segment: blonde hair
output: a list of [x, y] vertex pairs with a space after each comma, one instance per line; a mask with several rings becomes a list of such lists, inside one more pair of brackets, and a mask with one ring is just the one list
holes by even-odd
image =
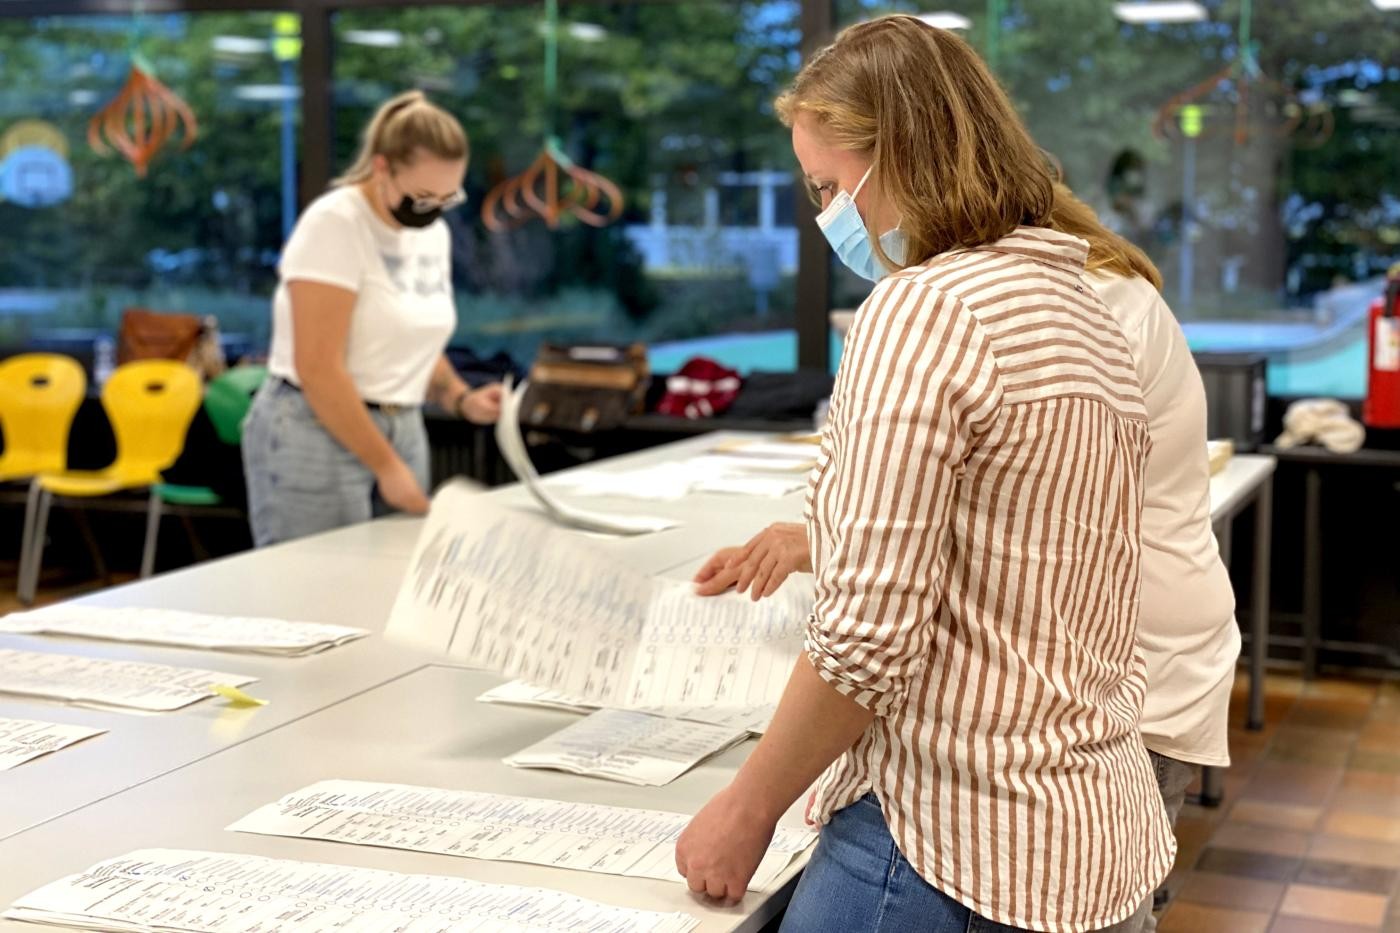
[[469, 159], [470, 150], [468, 138], [459, 121], [451, 114], [429, 101], [421, 91], [415, 90], [397, 95], [381, 105], [363, 132], [361, 147], [355, 160], [346, 171], [332, 182], [332, 188], [363, 182], [372, 177], [374, 156], [384, 156], [393, 168], [412, 164], [420, 149], [433, 157], [448, 161]]
[[[976, 53], [960, 38], [905, 14], [880, 18], [845, 29], [832, 44], [815, 55], [775, 103], [780, 118], [789, 126], [804, 113], [814, 118], [822, 135], [836, 146], [870, 155], [878, 193], [897, 211], [908, 242], [907, 264], [917, 264], [951, 249], [976, 246], [999, 239], [1021, 225], [1048, 226], [1053, 202], [1051, 171], [1008, 98]], [[875, 253], [888, 269], [898, 269], [872, 234]]]
[[1160, 272], [1143, 250], [1104, 226], [1091, 207], [1076, 197], [1066, 185], [1057, 182], [1054, 186], [1054, 200], [1049, 225], [1052, 229], [1078, 237], [1089, 243], [1089, 253], [1086, 266], [1089, 271], [1105, 271], [1125, 277], [1140, 277], [1148, 281], [1160, 292], [1164, 284]]

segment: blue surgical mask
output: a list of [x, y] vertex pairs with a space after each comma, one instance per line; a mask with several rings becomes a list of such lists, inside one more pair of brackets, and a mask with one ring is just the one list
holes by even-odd
[[[855, 199], [868, 181], [873, 170], [872, 164], [852, 193], [839, 192], [830, 205], [817, 216], [817, 223], [839, 259], [854, 273], [872, 282], [877, 282], [889, 274], [875, 254], [867, 228], [856, 206]], [[906, 260], [907, 238], [897, 227], [880, 235], [880, 245], [888, 257], [898, 266], [902, 266]]]

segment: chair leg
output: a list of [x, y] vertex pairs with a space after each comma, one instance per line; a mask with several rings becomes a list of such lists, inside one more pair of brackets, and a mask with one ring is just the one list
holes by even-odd
[[27, 606], [32, 605], [36, 594], [47, 536], [47, 525], [51, 507], [52, 495], [39, 487], [35, 522], [31, 531], [30, 549], [27, 556], [28, 572], [21, 576], [19, 598], [21, 603]]
[[150, 577], [153, 573], [162, 514], [162, 501], [158, 493], [153, 488], [150, 494], [148, 507], [146, 537], [143, 552], [140, 575], [142, 579]]
[[23, 525], [17, 585], [17, 595], [22, 599], [25, 592], [25, 584], [30, 570], [32, 542], [38, 509], [38, 502], [41, 490], [37, 479], [31, 481], [27, 494], [25, 514]]
[[86, 509], [80, 505], [74, 509], [70, 501], [69, 511], [72, 515], [91, 557], [97, 577], [101, 580], [104, 586], [110, 585], [112, 581], [109, 570], [99, 544], [92, 530], [86, 514]]
[[209, 560], [209, 554], [197, 532], [193, 518], [187, 513], [181, 513], [181, 520], [191, 547], [191, 553], [196, 563], [200, 563]]

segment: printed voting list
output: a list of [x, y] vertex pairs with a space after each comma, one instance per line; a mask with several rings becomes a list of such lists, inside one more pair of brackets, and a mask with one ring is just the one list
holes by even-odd
[[503, 760], [512, 767], [552, 769], [639, 785], [665, 786], [704, 760], [748, 739], [748, 730], [659, 717], [627, 710], [599, 710], [541, 741]]
[[27, 761], [55, 752], [91, 737], [103, 734], [106, 730], [74, 725], [49, 723], [30, 720], [0, 717], [0, 771], [11, 769]]
[[[229, 827], [230, 831], [323, 840], [488, 860], [529, 863], [565, 869], [682, 882], [675, 866], [675, 843], [691, 817], [678, 813], [393, 784], [330, 779], [308, 786], [258, 810]], [[773, 891], [781, 874], [817, 839], [809, 830], [779, 827], [749, 886], [752, 891]]]
[[155, 711], [168, 711], [186, 706], [216, 694], [211, 688], [216, 685], [239, 687], [254, 682], [257, 678], [223, 672], [130, 661], [93, 658], [52, 653], [0, 649], [0, 692], [41, 697], [76, 703]]
[[673, 706], [754, 707], [777, 702], [799, 653], [806, 619], [811, 609], [810, 595], [798, 590], [756, 603], [737, 595], [697, 597], [689, 583], [647, 577], [533, 515], [507, 510], [457, 485], [438, 492], [386, 629], [388, 638], [443, 653], [460, 662], [563, 692], [600, 706], [634, 709]]
[[[743, 730], [755, 735], [761, 735], [771, 722], [776, 706], [772, 704], [750, 707], [692, 706], [677, 705], [645, 708], [637, 711], [668, 718], [685, 720]], [[567, 712], [588, 713], [598, 709], [598, 705], [548, 688], [537, 687], [516, 679], [477, 696], [477, 702], [561, 710]]]
[[552, 891], [434, 876], [201, 851], [150, 849], [111, 859], [24, 896], [3, 915], [10, 919], [107, 931], [183, 931], [190, 933], [441, 933], [467, 931], [511, 933], [562, 933], [585, 930], [595, 933], [687, 933], [698, 921], [686, 915], [619, 908]]
[[370, 634], [367, 630], [342, 626], [285, 621], [280, 619], [234, 617], [161, 609], [99, 607], [71, 604], [61, 604], [29, 612], [13, 613], [0, 620], [0, 633], [50, 634], [295, 657], [320, 652]]

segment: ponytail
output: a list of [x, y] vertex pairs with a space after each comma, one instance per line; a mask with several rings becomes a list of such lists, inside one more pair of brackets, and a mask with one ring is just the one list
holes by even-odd
[[429, 101], [422, 91], [414, 90], [397, 95], [380, 106], [364, 131], [361, 146], [355, 160], [346, 171], [330, 184], [335, 187], [361, 183], [372, 177], [374, 157], [383, 155], [393, 167], [411, 164], [420, 150], [431, 156], [448, 161], [468, 159], [470, 150], [467, 135], [458, 120], [446, 111]]

